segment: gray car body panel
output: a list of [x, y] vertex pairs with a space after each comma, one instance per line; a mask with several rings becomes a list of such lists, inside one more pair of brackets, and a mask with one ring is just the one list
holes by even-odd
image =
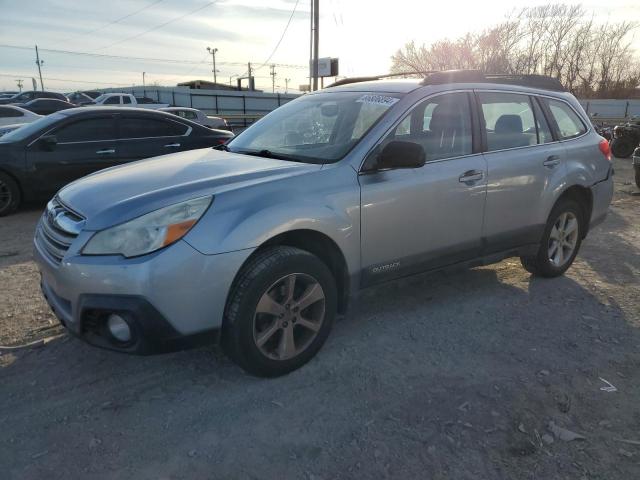
[[[599, 136], [595, 133], [579, 103], [569, 94], [497, 84], [464, 84], [421, 86], [415, 81], [357, 83], [328, 89], [332, 91], [392, 92], [405, 94], [343, 159], [333, 164], [319, 165], [282, 161], [205, 149], [164, 156], [102, 171], [70, 184], [59, 192], [60, 201], [86, 218], [85, 228], [58, 267], [35, 250], [44, 278], [58, 294], [72, 301], [83, 293], [135, 292], [151, 299], [178, 331], [187, 333], [220, 326], [230, 286], [240, 268], [255, 249], [280, 234], [300, 230], [314, 231], [331, 239], [343, 253], [353, 290], [384, 279], [462, 262], [502, 250], [515, 254], [511, 247], [539, 242], [539, 233], [556, 201], [566, 189], [576, 185], [591, 189], [593, 198], [592, 224], [605, 216], [613, 192], [609, 164], [598, 150]], [[430, 162], [420, 169], [390, 171], [365, 174], [359, 172], [364, 161], [379, 142], [419, 102], [433, 95], [454, 91], [492, 90], [553, 97], [571, 104], [589, 130], [580, 138]], [[204, 195], [213, 195], [213, 204], [183, 240], [160, 251], [133, 260], [116, 256], [84, 257], [79, 252], [94, 232], [132, 219], [165, 206]], [[470, 169], [482, 170], [485, 178], [471, 186], [458, 182], [458, 175]], [[553, 153], [562, 159], [557, 167], [549, 170], [541, 164]]]

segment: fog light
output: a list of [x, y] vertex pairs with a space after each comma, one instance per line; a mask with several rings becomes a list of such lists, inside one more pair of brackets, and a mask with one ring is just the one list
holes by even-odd
[[127, 322], [120, 316], [116, 314], [112, 314], [108, 317], [107, 324], [108, 328], [111, 335], [117, 340], [121, 342], [129, 342], [131, 339], [131, 330]]

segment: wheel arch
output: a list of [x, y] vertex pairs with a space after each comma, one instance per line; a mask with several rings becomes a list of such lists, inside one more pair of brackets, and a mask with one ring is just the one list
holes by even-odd
[[0, 167], [0, 173], [6, 174], [8, 176], [15, 181], [16, 184], [19, 190], [21, 198], [21, 200], [25, 200], [25, 191], [21, 181], [20, 181], [19, 177], [14, 174], [10, 171], [4, 168]]
[[577, 202], [580, 206], [582, 210], [582, 220], [585, 228], [582, 237], [585, 238], [588, 232], [593, 208], [593, 195], [591, 189], [581, 185], [575, 184], [564, 189], [552, 206], [549, 214], [556, 206], [560, 202], [566, 199], [571, 199]]
[[327, 235], [317, 230], [307, 229], [296, 229], [277, 234], [260, 244], [245, 261], [238, 271], [238, 273], [260, 253], [266, 248], [280, 245], [298, 248], [306, 251], [318, 257], [329, 269], [335, 278], [338, 295], [338, 310], [341, 314], [346, 311], [351, 290], [350, 274], [345, 255], [336, 242]]

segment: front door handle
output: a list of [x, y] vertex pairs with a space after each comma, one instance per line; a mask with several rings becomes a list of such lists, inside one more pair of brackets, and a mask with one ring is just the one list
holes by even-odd
[[544, 166], [549, 168], [553, 168], [559, 164], [560, 162], [560, 157], [557, 155], [551, 155], [543, 163]]
[[100, 150], [96, 151], [96, 154], [100, 155], [104, 155], [113, 154], [117, 151], [114, 149], [102, 149], [104, 150]]
[[164, 145], [165, 148], [178, 148], [182, 145], [179, 143], [174, 143], [170, 144]]
[[474, 170], [469, 170], [462, 174], [459, 178], [459, 182], [464, 183], [470, 185], [480, 180], [484, 177], [484, 173], [482, 171]]

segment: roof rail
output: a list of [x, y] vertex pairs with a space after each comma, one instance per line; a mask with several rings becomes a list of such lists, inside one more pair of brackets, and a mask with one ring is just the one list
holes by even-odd
[[419, 73], [413, 72], [404, 72], [370, 76], [346, 78], [335, 82], [326, 88], [393, 77], [404, 76], [426, 75], [420, 84], [424, 86], [429, 85], [436, 85], [454, 83], [493, 83], [525, 86], [536, 88], [558, 91], [567, 91], [560, 81], [552, 77], [535, 74], [493, 74], [485, 73], [479, 70], [446, 70], [444, 71], [427, 71]]
[[378, 80], [386, 78], [396, 77], [400, 76], [421, 75], [425, 73], [407, 72], [401, 72], [397, 73], [392, 73], [373, 76], [354, 77], [341, 79], [324, 88], [329, 88], [344, 85], [355, 83]]
[[429, 73], [421, 83], [423, 85], [433, 85], [451, 83], [493, 83], [517, 85], [550, 90], [561, 91], [567, 91], [560, 81], [554, 78], [547, 76], [535, 74], [494, 74], [484, 73], [479, 70], [449, 70]]

